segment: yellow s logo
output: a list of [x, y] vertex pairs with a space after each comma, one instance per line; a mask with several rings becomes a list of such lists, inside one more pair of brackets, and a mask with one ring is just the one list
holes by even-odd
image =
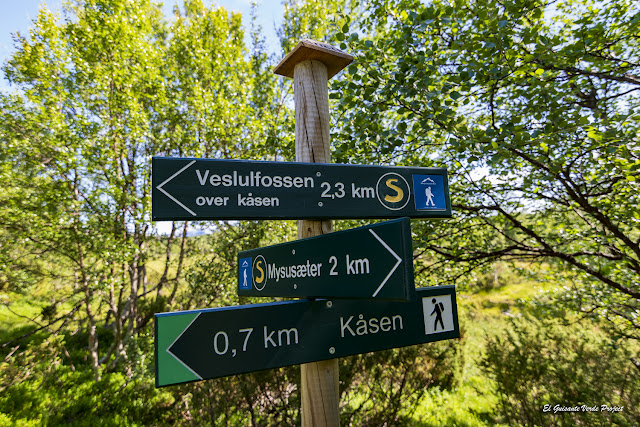
[[395, 191], [396, 191], [396, 195], [395, 196], [385, 195], [384, 199], [388, 202], [392, 203], [396, 203], [401, 201], [404, 197], [404, 193], [401, 188], [393, 184], [398, 182], [398, 180], [394, 178], [389, 178], [391, 179], [386, 180], [386, 186]]
[[260, 260], [259, 259], [256, 263], [256, 268], [260, 271], [260, 275], [259, 276], [255, 278], [256, 283], [262, 283], [265, 277], [263, 267], [262, 269], [260, 265], [262, 261]]

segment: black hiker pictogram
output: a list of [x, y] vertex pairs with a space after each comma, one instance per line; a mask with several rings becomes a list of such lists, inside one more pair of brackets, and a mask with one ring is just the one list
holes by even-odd
[[434, 324], [434, 332], [437, 331], [437, 325], [439, 321], [441, 326], [444, 331], [444, 326], [442, 318], [442, 313], [444, 310], [444, 306], [441, 302], [437, 302], [435, 298], [431, 299], [434, 305], [434, 309], [431, 314], [431, 315], [436, 314], [436, 316]]

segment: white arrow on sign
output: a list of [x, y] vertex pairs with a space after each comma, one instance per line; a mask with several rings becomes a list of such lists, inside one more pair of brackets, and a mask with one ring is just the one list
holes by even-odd
[[176, 203], [192, 215], [197, 217], [197, 214], [191, 210], [178, 200], [165, 190], [162, 187], [196, 162], [197, 161], [193, 160], [181, 169], [167, 179], [159, 185], [156, 188]]
[[390, 277], [394, 272], [402, 261], [402, 260], [373, 230], [372, 229], [369, 230], [380, 243], [397, 259], [397, 262], [373, 294], [372, 297], [375, 297], [384, 286]]

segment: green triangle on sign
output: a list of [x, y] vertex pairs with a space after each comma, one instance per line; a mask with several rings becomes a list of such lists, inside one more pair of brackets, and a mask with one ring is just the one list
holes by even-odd
[[156, 315], [156, 387], [161, 387], [166, 385], [193, 381], [202, 379], [168, 351], [171, 346], [182, 334], [198, 316], [199, 312], [191, 312], [183, 313], [177, 312], [164, 315]]

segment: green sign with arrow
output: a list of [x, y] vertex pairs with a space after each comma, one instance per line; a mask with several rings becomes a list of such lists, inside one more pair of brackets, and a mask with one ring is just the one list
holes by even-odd
[[460, 337], [459, 331], [455, 290], [453, 285], [416, 289], [416, 300], [408, 302], [386, 301], [370, 301], [365, 304], [356, 300], [302, 300], [155, 314], [156, 386], [160, 387], [175, 384], [239, 374], [274, 368]]
[[387, 218], [451, 218], [447, 170], [442, 168], [430, 168], [282, 162], [275, 162], [153, 157], [152, 162], [152, 216], [154, 220], [258, 219]]
[[409, 218], [402, 218], [357, 228], [242, 252], [238, 253], [238, 295], [254, 296], [315, 297], [408, 300], [413, 299], [415, 293], [411, 231]]

